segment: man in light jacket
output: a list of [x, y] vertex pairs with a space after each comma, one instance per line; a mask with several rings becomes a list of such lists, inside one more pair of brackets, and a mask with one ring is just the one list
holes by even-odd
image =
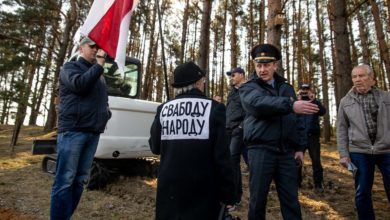
[[381, 172], [388, 201], [390, 202], [390, 142], [389, 129], [390, 125], [389, 121], [390, 117], [390, 93], [381, 90], [374, 87], [374, 74], [370, 66], [363, 64], [355, 67], [352, 71], [353, 88], [341, 100], [338, 112], [337, 129], [337, 136], [338, 148], [340, 156], [340, 163], [345, 166], [351, 166], [351, 163], [357, 167], [357, 173], [354, 175], [356, 192], [355, 197], [355, 205], [357, 209], [358, 218], [366, 220], [375, 219], [371, 195], [374, 177], [375, 164]]

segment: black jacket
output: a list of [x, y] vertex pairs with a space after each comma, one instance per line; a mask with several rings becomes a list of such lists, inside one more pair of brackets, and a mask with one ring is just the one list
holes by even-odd
[[111, 115], [111, 113], [108, 108], [108, 98], [106, 86], [103, 76], [103, 67], [98, 64], [92, 64], [81, 57], [76, 61], [72, 61], [65, 63], [61, 70], [59, 80], [59, 91], [60, 103], [58, 109], [59, 113], [58, 126], [58, 131], [59, 133], [67, 131], [83, 131], [99, 133], [105, 132], [104, 131], [106, 124]]
[[320, 133], [319, 116], [321, 116], [325, 115], [326, 111], [325, 107], [321, 104], [321, 102], [315, 99], [315, 100], [312, 101], [312, 103], [317, 105], [319, 109], [319, 110], [316, 114], [304, 115], [300, 116], [303, 118], [305, 126], [305, 130], [307, 134], [317, 135], [321, 134]]
[[285, 152], [293, 150], [302, 152], [306, 144], [306, 136], [304, 132], [304, 127], [303, 122], [299, 116], [293, 112], [292, 107], [296, 97], [293, 87], [282, 77], [275, 73], [274, 75], [275, 83], [275, 88], [265, 82], [256, 76], [252, 79], [240, 87], [240, 96], [242, 105], [246, 113], [244, 124], [244, 141], [248, 148], [267, 148], [274, 151], [281, 152]]
[[224, 105], [206, 97], [198, 89], [194, 89], [189, 92], [178, 96], [174, 99], [163, 104], [158, 107], [156, 116], [151, 128], [151, 136], [149, 140], [150, 147], [153, 153], [161, 155], [158, 177], [156, 204], [156, 219], [172, 220], [179, 219], [205, 219], [216, 220], [220, 207], [220, 202], [227, 204], [233, 204], [233, 182], [229, 151], [226, 141], [225, 116], [225, 109]]
[[232, 130], [237, 127], [241, 125], [242, 127], [242, 123], [245, 117], [245, 112], [242, 106], [239, 94], [239, 90], [235, 87], [233, 86], [231, 89], [227, 98], [226, 111], [226, 128], [230, 130]]

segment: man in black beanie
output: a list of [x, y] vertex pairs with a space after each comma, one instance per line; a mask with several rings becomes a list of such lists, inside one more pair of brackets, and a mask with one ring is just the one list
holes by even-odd
[[296, 166], [296, 160], [301, 164], [303, 160], [303, 152], [306, 142], [306, 137], [303, 124], [297, 114], [312, 114], [318, 111], [318, 106], [307, 101], [296, 101], [296, 96], [293, 87], [287, 83], [285, 79], [276, 73], [278, 66], [278, 62], [281, 58], [281, 54], [278, 48], [270, 44], [259, 44], [252, 49], [251, 53], [255, 68], [255, 72], [253, 78], [239, 88], [241, 102], [246, 114], [244, 122], [244, 142], [248, 149], [248, 155], [250, 174], [250, 201], [248, 217], [249, 220], [258, 220], [265, 219], [267, 198], [272, 179], [275, 183], [278, 194], [283, 219], [290, 220], [302, 219], [300, 207], [298, 199], [298, 192]]
[[217, 219], [222, 204], [233, 205], [233, 177], [228, 146], [226, 142], [225, 119], [225, 106], [217, 101], [207, 98], [204, 93], [205, 83], [205, 73], [194, 62], [188, 62], [178, 66], [174, 71], [174, 81], [173, 86], [176, 97], [158, 107], [156, 116], [151, 128], [151, 135], [149, 142], [151, 150], [154, 154], [161, 155], [158, 176], [156, 203], [156, 219], [195, 219], [208, 219], [213, 220]]

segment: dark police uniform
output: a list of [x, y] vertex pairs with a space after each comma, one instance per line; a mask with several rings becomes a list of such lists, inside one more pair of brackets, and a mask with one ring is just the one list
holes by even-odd
[[[271, 85], [259, 78], [255, 72], [253, 79], [252, 79], [240, 87], [240, 92], [241, 102], [246, 113], [246, 117], [244, 121], [244, 140], [245, 144], [248, 148], [248, 154], [250, 173], [250, 201], [248, 219], [253, 220], [265, 219], [266, 207], [267, 198], [271, 181], [274, 180], [280, 201], [282, 214], [284, 219], [301, 219], [301, 213], [298, 198], [297, 176], [295, 171], [296, 167], [294, 156], [295, 151], [303, 151], [305, 144], [304, 126], [298, 116], [292, 110], [293, 102], [296, 98], [293, 87], [287, 83], [285, 79], [276, 73], [273, 74], [274, 86]], [[273, 46], [268, 44], [261, 44], [252, 49], [252, 57], [256, 62], [265, 63], [277, 61], [281, 58], [279, 50]]]
[[[213, 220], [217, 219], [220, 208], [220, 202], [227, 204], [233, 204], [233, 182], [229, 151], [226, 141], [225, 122], [225, 109], [224, 105], [206, 97], [199, 89], [195, 88], [187, 92], [179, 95], [174, 99], [163, 104], [158, 107], [156, 116], [151, 128], [150, 146], [153, 153], [161, 155], [158, 177], [156, 204], [156, 219], [197, 219], [208, 219]], [[198, 80], [205, 75], [194, 63], [188, 62], [177, 67], [174, 73], [175, 82], [172, 86], [183, 87]], [[198, 77], [196, 73], [201, 73]]]

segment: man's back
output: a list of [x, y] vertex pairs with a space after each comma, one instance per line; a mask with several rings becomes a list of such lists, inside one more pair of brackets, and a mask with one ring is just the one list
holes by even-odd
[[[220, 194], [229, 197], [229, 188], [224, 188], [224, 186], [229, 186], [229, 179], [226, 179], [231, 172], [229, 168], [229, 153], [227, 148], [224, 129], [225, 129], [225, 109], [224, 105], [207, 98], [196, 91], [193, 91], [161, 105], [157, 111], [156, 119], [151, 129], [151, 136], [150, 143], [153, 153], [160, 154], [161, 159], [158, 177], [157, 216], [158, 219], [170, 216], [169, 218], [176, 216], [193, 219], [208, 219], [207, 215], [215, 215], [214, 211], [219, 209]], [[190, 207], [197, 209], [204, 210], [197, 213], [190, 211]], [[171, 197], [170, 201], [165, 200]], [[173, 211], [173, 207], [178, 207], [174, 210]], [[206, 216], [199, 216], [201, 214]]]

